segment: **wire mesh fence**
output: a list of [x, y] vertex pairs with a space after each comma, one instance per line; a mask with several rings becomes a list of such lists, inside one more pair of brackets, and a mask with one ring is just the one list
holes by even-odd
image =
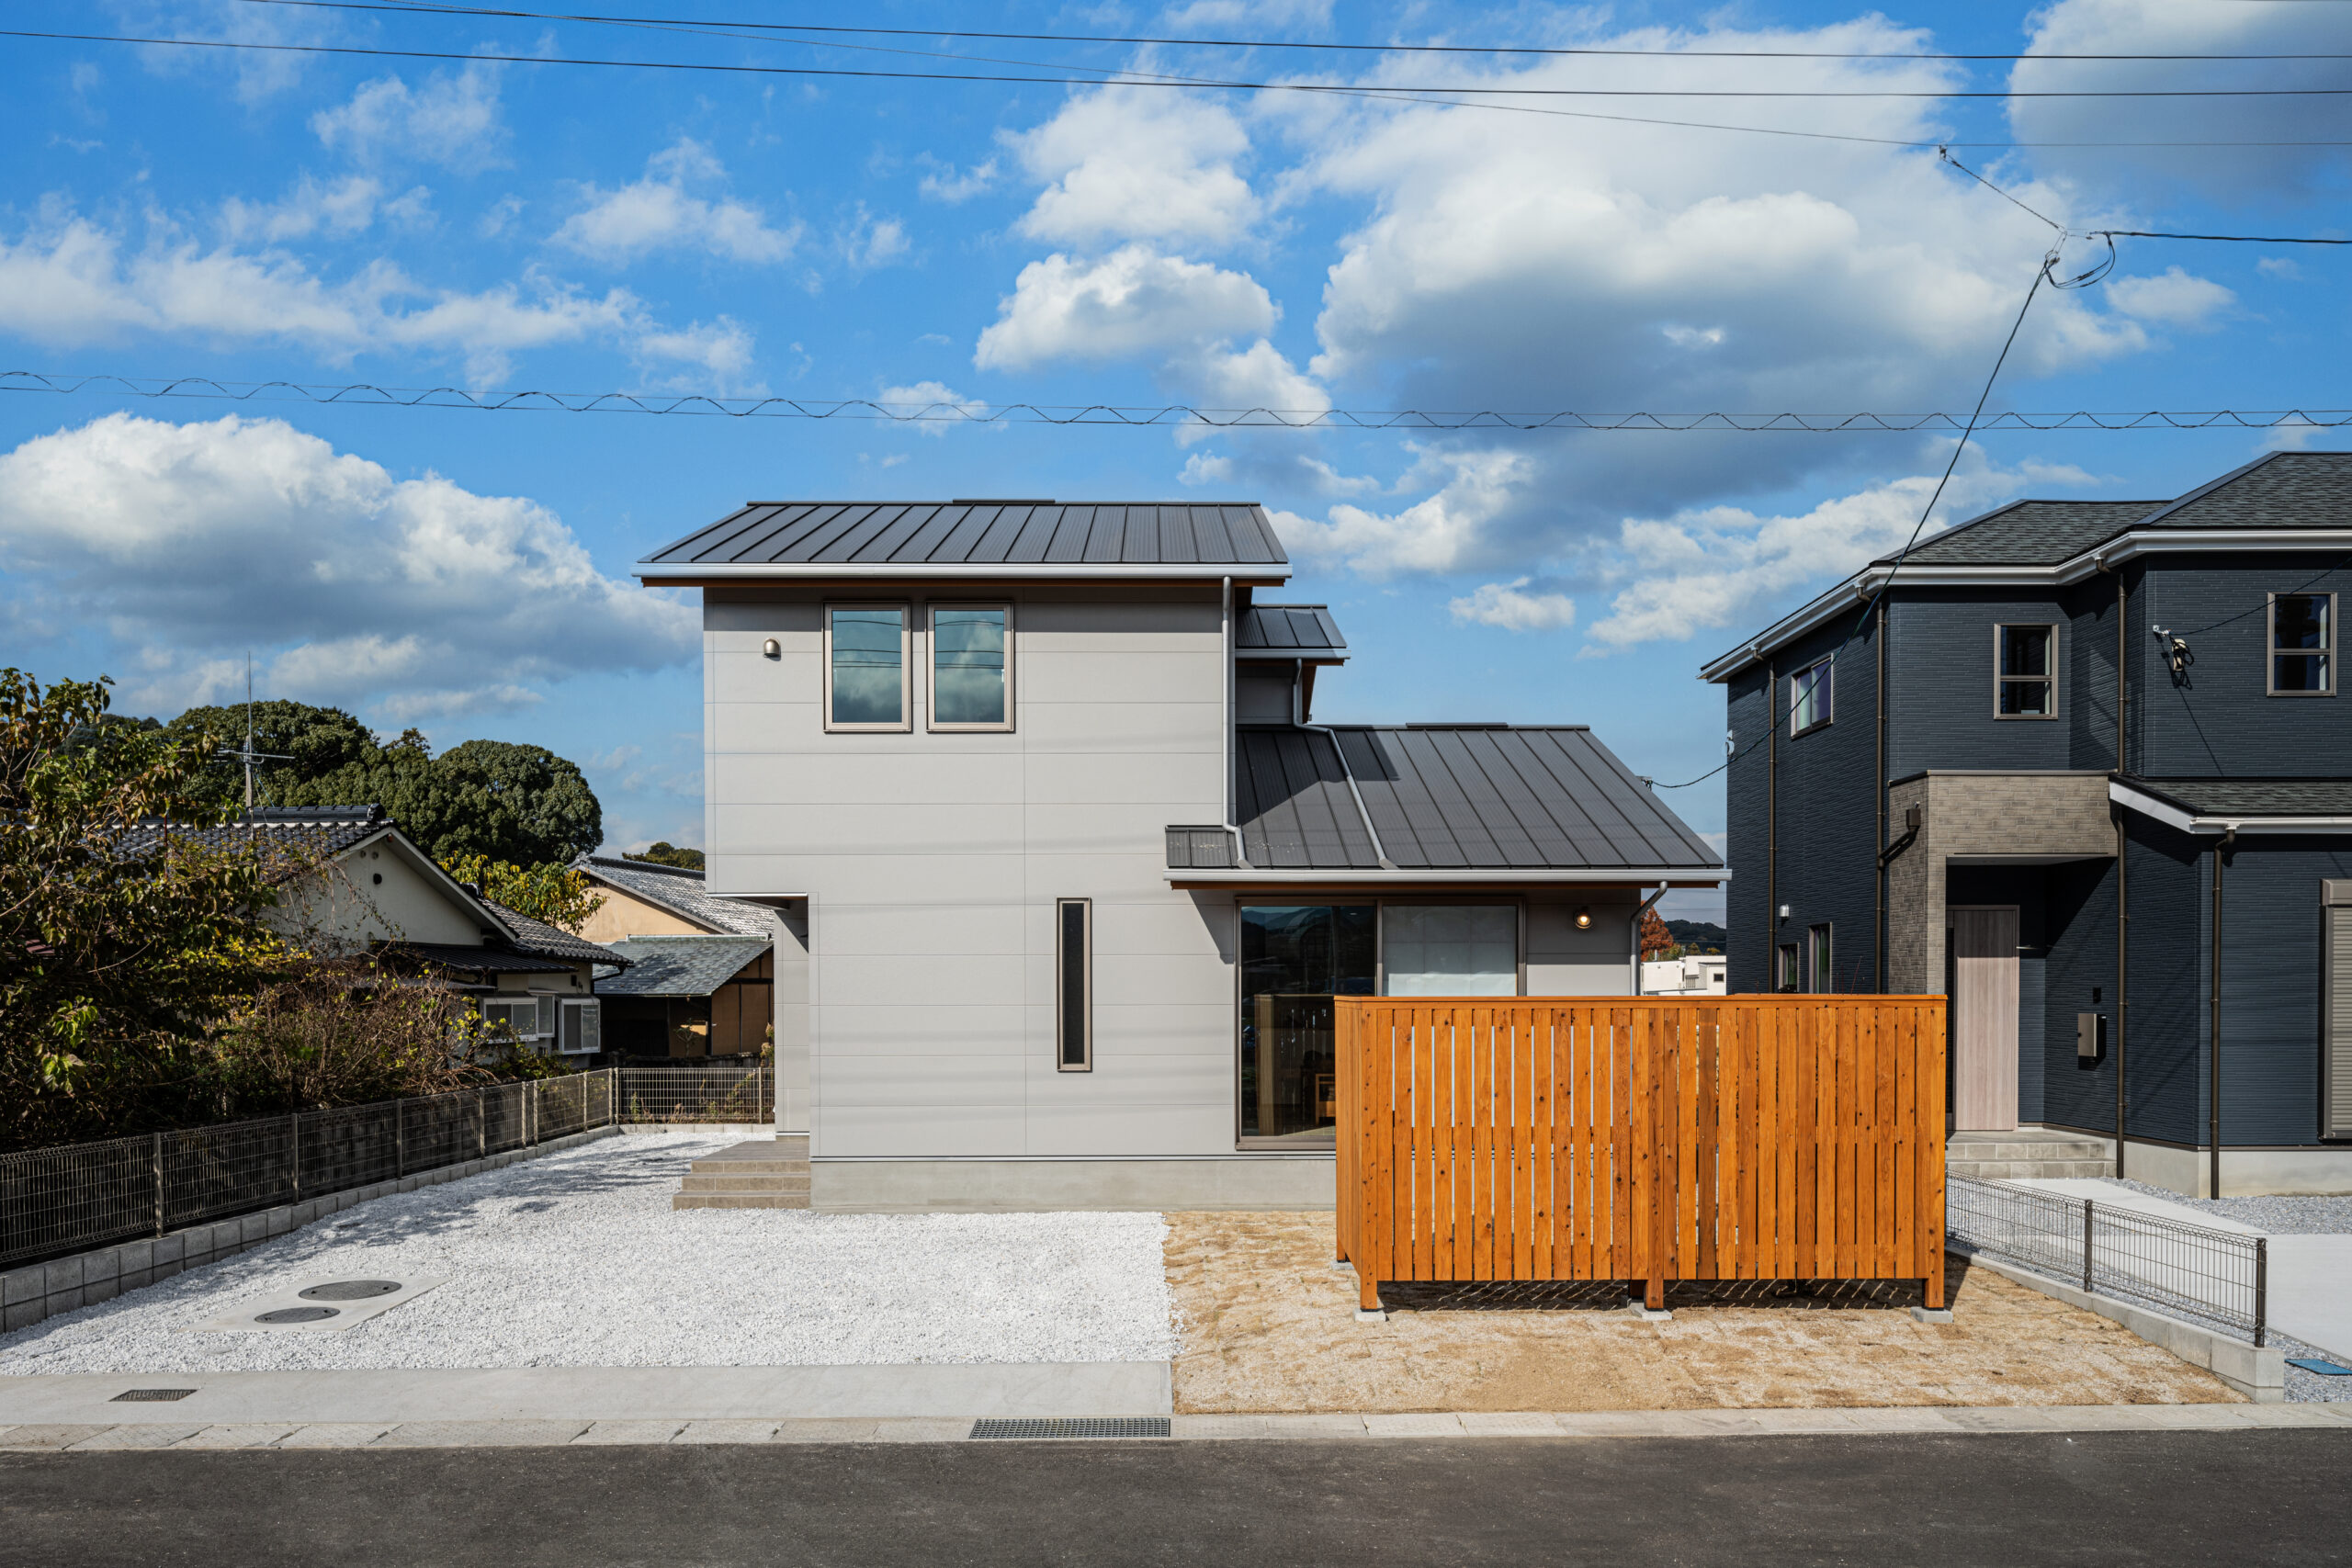
[[547, 1079], [506, 1083], [436, 1095], [0, 1155], [0, 1268], [7, 1268], [415, 1174], [634, 1118], [623, 1114], [617, 1068]]
[[741, 1062], [688, 1061], [655, 1066], [632, 1066], [616, 1068], [621, 1106], [619, 1120], [626, 1122], [750, 1122], [769, 1121], [775, 1099], [774, 1066], [770, 1061], [757, 1059]]
[[1998, 1182], [1947, 1176], [1946, 1235], [1954, 1250], [2001, 1259], [2094, 1293], [2135, 1302], [2202, 1323], [2263, 1347], [2267, 1337], [2267, 1237], [2204, 1227], [2110, 1204]]

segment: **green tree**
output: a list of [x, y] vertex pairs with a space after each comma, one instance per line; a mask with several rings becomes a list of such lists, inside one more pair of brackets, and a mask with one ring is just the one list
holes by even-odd
[[409, 836], [438, 862], [469, 855], [524, 867], [568, 863], [602, 840], [601, 806], [578, 767], [544, 748], [483, 739], [468, 741], [435, 758], [420, 734], [411, 729], [396, 740], [322, 775], [281, 787], [277, 803], [291, 806], [380, 804]]
[[585, 874], [561, 863], [549, 863], [527, 868], [478, 855], [455, 856], [441, 862], [442, 868], [459, 883], [480, 886], [487, 897], [520, 914], [566, 930], [576, 931], [605, 900], [592, 891]]
[[207, 773], [220, 737], [202, 731], [175, 738], [161, 728], [110, 721], [108, 682], [60, 681], [48, 687], [15, 668], [0, 670], [0, 1147], [135, 1130], [135, 1122], [185, 1119], [206, 1080], [205, 1032], [265, 984], [287, 955], [262, 920], [276, 868], [256, 852], [209, 848], [188, 834], [157, 831], [159, 820], [201, 828], [220, 822], [226, 809], [209, 790]]
[[[288, 759], [256, 764], [255, 798], [260, 805], [297, 804], [285, 796], [289, 789], [350, 766], [364, 764], [379, 750], [376, 736], [354, 716], [342, 709], [270, 699], [251, 704], [254, 750]], [[215, 739], [214, 751], [243, 748], [248, 714], [245, 705], [192, 707], [161, 728], [175, 741], [191, 742], [208, 735]], [[209, 760], [203, 776], [204, 791], [225, 806], [243, 806], [243, 765], [222, 756]], [[339, 800], [333, 804], [366, 804]]]
[[622, 859], [697, 871], [706, 870], [704, 852], [697, 849], [675, 846], [665, 840], [656, 840], [642, 853], [623, 852]]

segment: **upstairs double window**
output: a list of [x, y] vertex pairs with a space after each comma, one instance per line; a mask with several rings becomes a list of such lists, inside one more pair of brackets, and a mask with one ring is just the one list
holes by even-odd
[[2269, 598], [2269, 616], [2267, 694], [2276, 696], [2331, 695], [2335, 690], [2333, 658], [2336, 635], [2335, 593], [2273, 594]]
[[[904, 604], [836, 604], [825, 609], [824, 669], [824, 723], [832, 731], [904, 732], [913, 728], [913, 712], [925, 696], [915, 689], [916, 638], [913, 607]], [[1011, 605], [1001, 604], [931, 604], [924, 637], [930, 666], [927, 683], [928, 728], [935, 731], [1010, 730], [1012, 727], [1012, 647]]]
[[2000, 625], [1996, 627], [1996, 715], [1998, 718], [2052, 719], [2056, 717], [2058, 626], [2049, 624]]

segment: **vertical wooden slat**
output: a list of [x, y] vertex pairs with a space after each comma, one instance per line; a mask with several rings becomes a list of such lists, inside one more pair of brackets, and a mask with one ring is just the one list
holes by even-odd
[[1600, 1098], [1611, 1091], [1607, 1065], [1610, 1035], [1599, 1008], [1588, 1005], [1572, 1008], [1572, 1092], [1574, 1102], [1571, 1190], [1576, 1210], [1571, 1277], [1581, 1280], [1611, 1277], [1607, 1243], [1611, 1185], [1601, 1171], [1604, 1134], [1600, 1109]]
[[1524, 1280], [1538, 1278], [1539, 1229], [1548, 1219], [1548, 1202], [1540, 1201], [1536, 1191], [1537, 1145], [1549, 1141], [1549, 1095], [1538, 1089], [1536, 1038], [1540, 1028], [1538, 1010], [1523, 1002], [1513, 1010], [1513, 1066], [1514, 1102], [1517, 1108], [1510, 1137], [1514, 1180], [1512, 1278]]
[[1860, 1043], [1854, 1010], [1841, 1005], [1835, 1009], [1838, 1098], [1837, 1107], [1838, 1148], [1837, 1219], [1834, 1263], [1837, 1278], [1854, 1278], [1858, 1210], [1857, 1152], [1859, 1134], [1858, 1105], [1861, 1081]]
[[1937, 998], [1919, 1008], [1917, 1027], [1923, 1045], [1919, 1080], [1919, 1209], [1922, 1249], [1926, 1266], [1926, 1304], [1933, 1310], [1945, 1305], [1945, 1254], [1944, 1250], [1946, 1111], [1944, 1089], [1948, 1044], [1946, 1002]]
[[1887, 1004], [1899, 1034], [1896, 1053], [1895, 1125], [1891, 1154], [1894, 1165], [1894, 1207], [1893, 1276], [1905, 1278], [1924, 1276], [1917, 1224], [1916, 1156], [1914, 1147], [1918, 1135], [1917, 1093], [1918, 1043], [1916, 1010]]
[[1724, 1119], [1730, 1098], [1716, 1045], [1702, 1012], [1686, 1006], [1674, 1009], [1693, 1062], [1691, 1119], [1695, 1138], [1690, 1186], [1694, 1247], [1690, 1262], [1692, 1279], [1721, 1279], [1726, 1275], [1720, 1248], [1728, 1241], [1720, 1221], [1722, 1213], [1720, 1181], [1723, 1171]]
[[1792, 1006], [1800, 1029], [1801, 1070], [1808, 1085], [1802, 1117], [1804, 1131], [1801, 1184], [1804, 1208], [1799, 1219], [1806, 1250], [1802, 1264], [1806, 1278], [1834, 1278], [1835, 1190], [1836, 1161], [1829, 1145], [1834, 1127], [1834, 1022], [1821, 1010]]
[[1767, 1145], [1760, 1097], [1769, 1081], [1758, 1048], [1754, 1014], [1745, 1010], [1724, 1010], [1718, 1014], [1718, 1032], [1728, 1038], [1736, 1067], [1737, 1099], [1735, 1124], [1737, 1188], [1736, 1215], [1739, 1235], [1735, 1276], [1749, 1280], [1770, 1277], [1770, 1263], [1764, 1248], [1762, 1216], [1770, 1211], [1770, 1179], [1761, 1152]]
[[1907, 1275], [1910, 1270], [1897, 1266], [1895, 1240], [1900, 1227], [1896, 1170], [1902, 1124], [1897, 1111], [1899, 1067], [1904, 1043], [1895, 1010], [1883, 1003], [1873, 1006], [1879, 1037], [1878, 1056], [1877, 1108], [1873, 1157], [1877, 1168], [1872, 1265], [1876, 1278]]

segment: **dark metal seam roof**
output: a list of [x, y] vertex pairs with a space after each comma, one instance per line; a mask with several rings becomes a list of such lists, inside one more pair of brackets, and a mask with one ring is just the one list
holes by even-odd
[[1284, 565], [1288, 559], [1261, 505], [859, 502], [758, 502], [672, 543], [646, 557], [647, 563], [735, 565], [915, 564], [986, 566], [1016, 563], [1166, 565]]
[[1377, 867], [1378, 862], [1330, 737], [1308, 729], [1242, 729], [1236, 732], [1243, 856], [1252, 865], [1278, 868]]
[[1253, 604], [1238, 619], [1236, 633], [1236, 651], [1290, 653], [1345, 653], [1347, 644], [1325, 605]]

